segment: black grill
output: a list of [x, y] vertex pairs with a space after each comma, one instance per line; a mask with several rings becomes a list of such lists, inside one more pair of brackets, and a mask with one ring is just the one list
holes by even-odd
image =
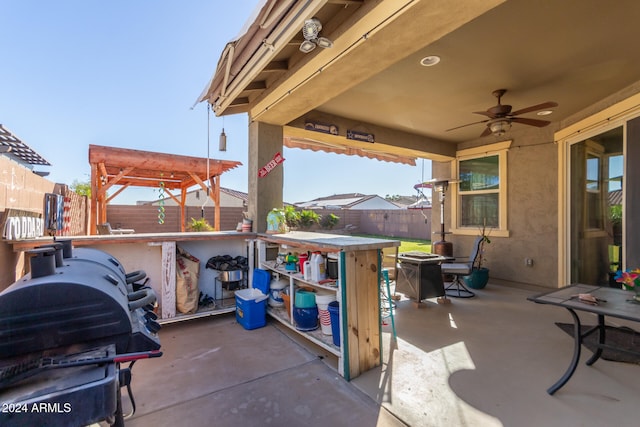
[[120, 262], [105, 252], [87, 248], [72, 249], [70, 240], [29, 251], [31, 273], [16, 282], [0, 294], [0, 403], [5, 411], [0, 411], [0, 425], [40, 425], [44, 411], [37, 411], [40, 405], [45, 409], [46, 425], [85, 425], [104, 420], [115, 425], [123, 425], [120, 387], [126, 386], [129, 391], [131, 363], [128, 368], [121, 368], [121, 363], [160, 355], [160, 343], [157, 333], [160, 327], [153, 309], [157, 299], [152, 289], [135, 282], [145, 277], [144, 272], [126, 273]]

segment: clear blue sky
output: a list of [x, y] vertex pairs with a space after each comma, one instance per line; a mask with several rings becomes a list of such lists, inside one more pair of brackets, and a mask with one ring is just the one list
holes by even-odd
[[[88, 145], [93, 144], [207, 157], [207, 108], [204, 102], [190, 109], [212, 75], [225, 44], [237, 35], [259, 0], [112, 0], [108, 1], [74, 0], [0, 0], [3, 21], [0, 27], [0, 122], [51, 163], [51, 167], [36, 167], [50, 172], [48, 179], [54, 182], [70, 184], [75, 180], [89, 181]], [[285, 148], [283, 152], [285, 181], [284, 196], [286, 202], [295, 202], [338, 193], [357, 192], [384, 196], [388, 194], [416, 195], [413, 185], [431, 177], [431, 163], [419, 161], [415, 167], [356, 157]], [[210, 157], [241, 161], [244, 166], [222, 175], [222, 186], [247, 192], [247, 114], [227, 116], [223, 119], [210, 114]], [[150, 189], [127, 189], [112, 202], [122, 204], [158, 198], [158, 191]], [[228, 137], [227, 152], [218, 152], [218, 138], [223, 124]]]

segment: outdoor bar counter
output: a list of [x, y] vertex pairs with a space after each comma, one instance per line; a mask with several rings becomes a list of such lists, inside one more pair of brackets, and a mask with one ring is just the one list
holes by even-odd
[[[380, 316], [380, 271], [382, 248], [400, 246], [400, 241], [362, 237], [299, 231], [282, 234], [258, 234], [258, 266], [276, 273], [288, 281], [291, 296], [296, 288], [312, 287], [319, 294], [329, 295], [334, 293], [339, 304], [339, 346], [335, 345], [334, 337], [325, 335], [317, 330], [309, 332], [299, 330], [296, 326], [295, 316], [283, 309], [269, 308], [268, 312], [274, 319], [337, 356], [339, 373], [349, 380], [381, 364], [382, 358], [382, 340]], [[326, 258], [331, 254], [338, 259], [338, 278], [334, 284], [327, 284], [304, 278], [300, 272], [288, 271], [269, 256], [269, 247], [285, 253], [321, 252]]]
[[[67, 236], [56, 238], [60, 240], [72, 240], [73, 247], [89, 247], [107, 252], [119, 261], [127, 272], [143, 270], [149, 279], [148, 285], [152, 287], [158, 296], [159, 302], [159, 318], [160, 324], [235, 311], [235, 302], [233, 298], [221, 299], [222, 293], [221, 284], [216, 280], [219, 272], [205, 267], [207, 260], [212, 257], [220, 255], [241, 256], [248, 256], [248, 242], [256, 238], [256, 234], [249, 232], [222, 231], [220, 232], [151, 233], [107, 235]], [[200, 309], [195, 314], [182, 314], [176, 311], [176, 247], [180, 247], [200, 260], [200, 272], [198, 284], [201, 292], [217, 299], [216, 306], [208, 309]], [[55, 241], [50, 236], [12, 242], [14, 252], [26, 251]]]
[[[282, 234], [265, 234], [246, 232], [227, 231], [222, 232], [154, 233], [61, 237], [57, 240], [71, 240], [74, 247], [89, 247], [107, 252], [119, 261], [127, 272], [144, 270], [151, 286], [159, 297], [159, 322], [167, 323], [230, 312], [236, 309], [233, 293], [218, 302], [222, 290], [217, 271], [206, 267], [208, 259], [219, 255], [244, 256], [248, 258], [249, 270], [243, 285], [251, 285], [253, 266], [272, 271], [276, 276], [283, 275], [290, 281], [292, 290], [300, 286], [311, 286], [321, 293], [334, 292], [340, 305], [340, 346], [331, 342], [332, 336], [323, 336], [320, 331], [300, 332], [285, 310], [269, 310], [269, 314], [276, 320], [337, 356], [339, 373], [349, 380], [372, 368], [380, 365], [382, 360], [379, 286], [382, 248], [399, 246], [400, 241], [310, 232], [293, 232]], [[176, 250], [178, 246], [200, 260], [199, 290], [217, 300], [214, 308], [200, 308], [196, 314], [176, 313]], [[331, 253], [339, 259], [339, 279], [332, 285], [305, 280], [300, 272], [289, 272], [279, 269], [267, 255], [283, 250], [301, 253], [319, 251], [325, 256]], [[54, 242], [53, 237], [39, 238], [12, 242], [14, 252], [20, 252]]]

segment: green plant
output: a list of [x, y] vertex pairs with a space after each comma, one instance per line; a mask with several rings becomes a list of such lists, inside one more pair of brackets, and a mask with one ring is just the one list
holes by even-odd
[[486, 260], [484, 257], [484, 245], [492, 243], [488, 236], [489, 236], [489, 232], [487, 232], [486, 223], [486, 218], [480, 230], [480, 235], [481, 239], [479, 244], [479, 248], [478, 255], [476, 263], [478, 269], [482, 268], [484, 263]]
[[284, 214], [286, 224], [289, 228], [293, 228], [297, 227], [300, 223], [300, 212], [296, 210], [294, 206], [289, 205], [284, 207], [282, 211]]
[[332, 229], [339, 222], [340, 218], [336, 215], [332, 213], [331, 214], [323, 216], [320, 222], [321, 227], [327, 229]]
[[208, 222], [205, 218], [203, 218], [197, 219], [192, 217], [190, 222], [189, 229], [192, 231], [198, 232], [207, 231], [214, 231], [214, 229]]
[[302, 228], [309, 228], [313, 225], [319, 223], [321, 218], [319, 214], [312, 210], [302, 210], [300, 213], [300, 219], [299, 223]]
[[623, 213], [622, 209], [622, 205], [618, 204], [619, 205], [611, 205], [610, 208], [609, 214], [609, 218], [612, 224], [618, 224], [622, 223], [622, 217]]
[[91, 183], [89, 182], [81, 182], [77, 180], [74, 180], [70, 187], [72, 191], [73, 191], [77, 194], [83, 196], [91, 197]]

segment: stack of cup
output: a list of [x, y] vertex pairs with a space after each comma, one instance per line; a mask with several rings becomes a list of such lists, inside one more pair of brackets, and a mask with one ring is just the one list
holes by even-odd
[[330, 314], [328, 310], [328, 307], [331, 302], [336, 301], [336, 297], [335, 292], [331, 294], [320, 294], [316, 295], [316, 302], [318, 309], [320, 320], [320, 324], [322, 333], [326, 335], [332, 335], [331, 321]]

